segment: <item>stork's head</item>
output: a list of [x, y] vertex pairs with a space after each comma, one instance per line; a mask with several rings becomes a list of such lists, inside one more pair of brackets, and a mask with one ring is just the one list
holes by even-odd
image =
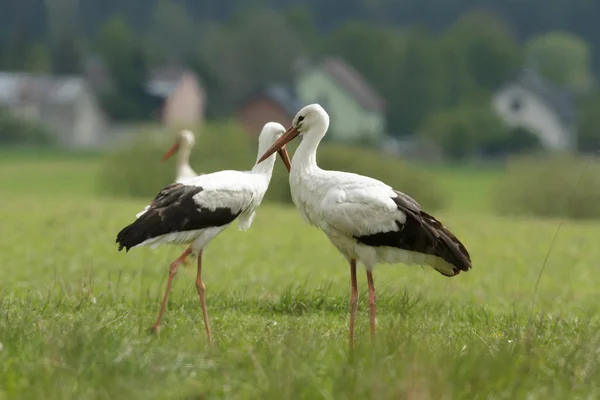
[[[281, 124], [274, 122], [267, 122], [264, 126], [259, 136], [259, 155], [266, 151], [268, 149], [279, 139], [280, 139], [285, 132], [285, 128]], [[277, 150], [282, 160], [288, 171], [290, 171], [291, 167], [290, 157], [284, 144]]]
[[263, 155], [258, 162], [261, 162], [277, 151], [299, 135], [301, 135], [310, 131], [316, 134], [324, 135], [327, 130], [329, 123], [329, 117], [325, 110], [317, 103], [304, 106], [296, 115], [293, 120], [291, 127], [276, 141], [271, 146]]
[[195, 137], [193, 133], [189, 130], [181, 130], [176, 136], [174, 145], [162, 156], [162, 161], [166, 160], [172, 156], [178, 151], [180, 147], [184, 147], [189, 150], [195, 143]]

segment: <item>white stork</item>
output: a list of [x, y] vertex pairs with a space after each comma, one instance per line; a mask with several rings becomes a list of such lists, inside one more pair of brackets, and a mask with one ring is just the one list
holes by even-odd
[[189, 163], [192, 148], [195, 143], [195, 138], [193, 133], [188, 130], [182, 130], [177, 134], [175, 142], [169, 150], [162, 156], [162, 161], [165, 161], [178, 152], [176, 163], [176, 182], [178, 183], [188, 178], [199, 176], [192, 168]]
[[[191, 244], [180, 257], [171, 264], [166, 288], [157, 320], [152, 327], [153, 332], [158, 333], [173, 279], [179, 266], [190, 253], [197, 253], [197, 274], [196, 285], [201, 304], [205, 327], [209, 341], [212, 341], [204, 294], [205, 287], [201, 277], [201, 267], [202, 251], [209, 242], [237, 219], [241, 231], [248, 229], [269, 185], [275, 161], [275, 154], [264, 163], [256, 163], [251, 171], [226, 170], [194, 177], [181, 182], [171, 184], [162, 189], [149, 206], [137, 215], [136, 221], [122, 229], [117, 235], [116, 241], [119, 245], [119, 251], [124, 248], [128, 251], [132, 248], [143, 246], [155, 247], [161, 244]], [[285, 127], [277, 123], [270, 122], [265, 125], [259, 137], [258, 159], [285, 131]], [[284, 146], [278, 151], [289, 171], [290, 167], [289, 156]]]
[[298, 135], [303, 135], [303, 139], [293, 156], [289, 180], [292, 198], [300, 214], [306, 222], [323, 230], [333, 244], [350, 263], [351, 283], [350, 344], [352, 349], [358, 298], [356, 271], [357, 262], [362, 262], [366, 267], [369, 292], [370, 322], [371, 340], [375, 338], [376, 297], [372, 274], [373, 267], [379, 263], [399, 263], [428, 265], [445, 276], [451, 277], [471, 268], [470, 255], [465, 247], [450, 230], [432, 216], [423, 211], [414, 199], [378, 180], [352, 173], [323, 170], [316, 164], [316, 151], [329, 126], [329, 116], [319, 104], [311, 104], [301, 109], [296, 115], [290, 128], [263, 154], [258, 163], [267, 158]]

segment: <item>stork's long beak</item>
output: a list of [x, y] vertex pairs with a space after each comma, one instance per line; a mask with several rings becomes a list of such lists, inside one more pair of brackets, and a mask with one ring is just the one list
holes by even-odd
[[[263, 161], [277, 151], [281, 149], [283, 150], [285, 145], [299, 135], [299, 130], [295, 127], [292, 126], [277, 140], [271, 146], [263, 155], [258, 161], [258, 163]], [[285, 150], [285, 151], [287, 155], [287, 150]]]
[[281, 158], [285, 166], [289, 173], [291, 170], [291, 164], [288, 152], [286, 147], [285, 145], [277, 151]]
[[163, 162], [165, 161], [178, 151], [180, 144], [177, 142], [163, 155], [161, 159]]

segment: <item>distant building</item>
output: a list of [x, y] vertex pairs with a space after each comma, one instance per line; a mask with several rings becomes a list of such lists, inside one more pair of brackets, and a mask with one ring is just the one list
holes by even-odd
[[194, 72], [180, 66], [174, 65], [166, 65], [166, 66], [155, 68], [151, 70], [149, 79], [146, 86], [148, 93], [155, 97], [160, 99], [160, 108], [157, 112], [159, 120], [165, 125], [169, 127], [191, 127], [204, 124], [206, 101], [206, 93], [200, 82], [198, 77]]
[[542, 145], [549, 150], [568, 150], [573, 148], [575, 144], [575, 104], [573, 96], [568, 92], [550, 84], [532, 69], [524, 69], [516, 79], [502, 86], [493, 96], [493, 106], [497, 113], [509, 126], [525, 128], [538, 136]]
[[264, 124], [271, 121], [281, 123], [286, 128], [290, 126], [294, 116], [300, 109], [302, 105], [295, 96], [293, 89], [280, 84], [270, 84], [261, 88], [251, 95], [242, 103], [237, 112], [237, 120], [247, 133], [258, 136]]
[[[160, 66], [156, 66], [150, 70], [146, 86], [147, 93], [154, 98], [159, 106], [154, 112], [155, 118], [167, 127], [193, 127], [204, 123], [207, 97], [206, 92], [199, 78], [194, 72], [183, 66], [175, 63], [171, 63]], [[86, 58], [84, 62], [85, 75], [91, 83], [95, 91], [101, 92], [112, 84], [111, 77], [102, 60], [96, 56]]]
[[295, 87], [299, 100], [302, 104], [319, 103], [324, 107], [330, 116], [330, 125], [328, 136], [330, 140], [339, 141], [380, 141], [385, 135], [386, 130], [385, 115], [385, 101], [365, 80], [361, 75], [348, 64], [339, 58], [329, 57], [318, 63], [301, 66], [297, 72], [295, 79]]
[[8, 110], [13, 114], [40, 122], [50, 131], [54, 134], [59, 144], [65, 147], [76, 148], [95, 148], [103, 145], [109, 130], [109, 121], [102, 109], [94, 93], [84, 78], [77, 76], [56, 76], [45, 74], [36, 74], [13, 72], [0, 72], [0, 107]]

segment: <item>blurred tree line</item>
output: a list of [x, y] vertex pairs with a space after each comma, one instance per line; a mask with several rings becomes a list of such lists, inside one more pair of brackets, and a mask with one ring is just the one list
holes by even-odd
[[460, 159], [467, 152], [495, 153], [517, 145], [536, 146], [534, 142], [502, 126], [487, 106], [491, 92], [516, 75], [526, 62], [535, 64], [550, 81], [565, 86], [580, 95], [580, 146], [585, 151], [599, 146], [600, 99], [594, 88], [594, 67], [600, 71], [600, 25], [595, 23], [595, 16], [600, 15], [600, 2], [577, 0], [532, 0], [525, 2], [480, 0], [475, 10], [471, 2], [460, 0], [408, 0], [401, 2], [389, 0], [304, 1], [300, 4], [286, 0], [187, 1], [183, 0], [18, 0], [0, 0], [0, 69], [78, 73], [89, 56], [100, 55], [110, 73], [112, 84], [101, 93], [107, 108], [116, 119], [144, 119], [153, 105], [145, 96], [143, 88], [150, 66], [166, 61], [176, 60], [192, 67], [200, 76], [210, 99], [207, 112], [209, 117], [229, 116], [245, 95], [267, 81], [288, 81], [292, 75], [294, 62], [300, 58], [331, 54], [342, 56], [358, 69], [388, 101], [388, 131], [398, 136], [420, 133], [450, 149], [450, 154]]

